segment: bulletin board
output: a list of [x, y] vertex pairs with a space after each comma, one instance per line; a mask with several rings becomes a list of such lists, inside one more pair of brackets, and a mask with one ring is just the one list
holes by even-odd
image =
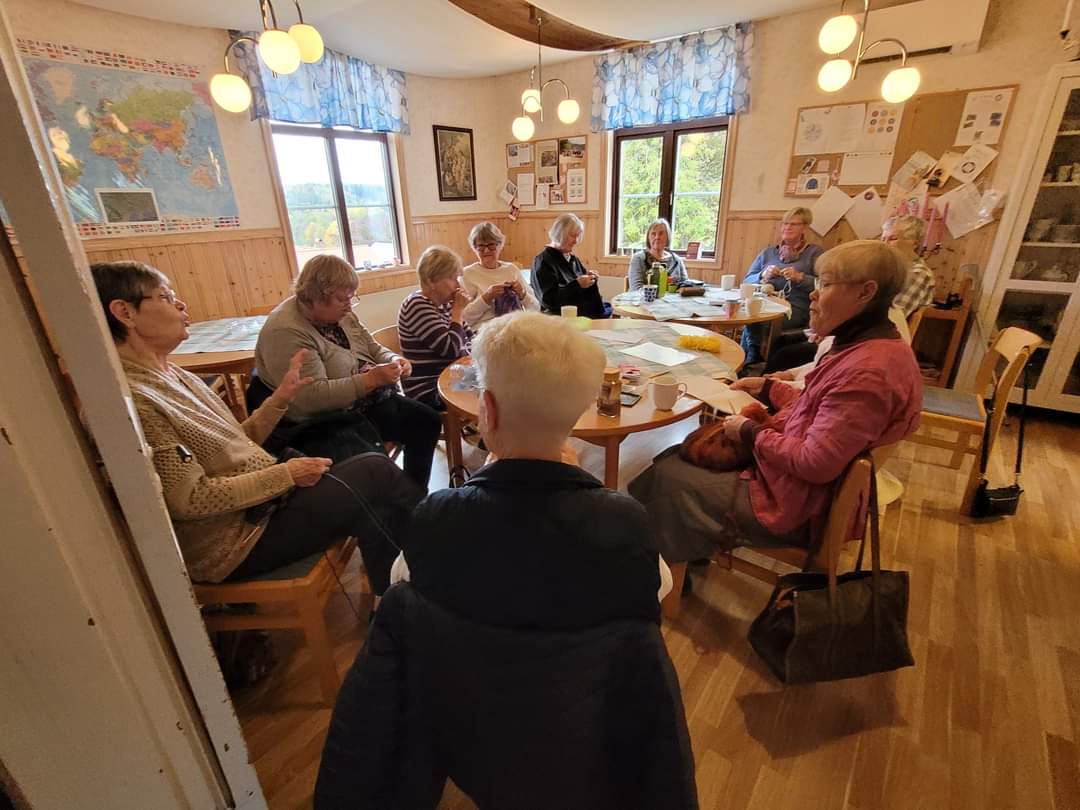
[[[540, 195], [534, 186], [531, 198], [520, 187], [521, 175], [532, 175], [534, 185], [547, 185], [547, 206], [574, 205], [585, 205], [587, 196], [588, 154], [588, 136], [583, 134], [568, 137], [550, 138], [506, 144], [507, 178], [518, 187], [517, 204], [523, 207], [544, 207], [544, 203], [539, 200]], [[515, 148], [529, 147], [531, 159], [523, 165], [512, 157], [511, 152]], [[557, 164], [540, 166], [541, 152], [551, 148], [555, 150]], [[544, 184], [545, 175], [555, 175], [555, 182]]]
[[[964, 153], [969, 145], [956, 145], [966, 137], [960, 135], [963, 117], [970, 138], [977, 132], [981, 137], [978, 141], [1000, 151], [1018, 91], [1018, 84], [918, 95], [901, 104], [890, 104], [880, 99], [800, 108], [797, 113], [785, 184], [785, 196], [818, 197], [833, 184], [851, 196], [872, 185], [885, 197], [890, 179], [918, 150], [938, 159], [948, 151]], [[1009, 96], [1004, 105], [1005, 113], [994, 122], [976, 120], [969, 105], [969, 94], [989, 95], [993, 92]], [[881, 182], [866, 182], [865, 177], [884, 170], [888, 163], [887, 179]], [[955, 178], [949, 178], [945, 184], [935, 189], [934, 193], [941, 193], [960, 185]], [[841, 141], [851, 149], [837, 150], [829, 141]], [[995, 164], [991, 163], [979, 177], [990, 178]], [[845, 170], [845, 161], [860, 161], [849, 165], [850, 175]], [[858, 139], [853, 129], [858, 118]], [[845, 182], [861, 174], [865, 178]], [[833, 123], [819, 126], [817, 121]]]

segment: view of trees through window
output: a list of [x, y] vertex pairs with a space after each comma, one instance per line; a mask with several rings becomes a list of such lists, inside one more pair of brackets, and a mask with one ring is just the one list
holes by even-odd
[[672, 250], [684, 251], [689, 241], [700, 241], [702, 255], [714, 253], [727, 142], [726, 126], [707, 130], [678, 131], [674, 128], [638, 136], [631, 131], [617, 135], [618, 164], [616, 233], [613, 247], [619, 250], [633, 250], [644, 246], [648, 223], [660, 215], [670, 220], [673, 230]]
[[275, 125], [273, 135], [275, 151], [299, 265], [317, 253], [330, 253], [343, 257], [356, 267], [375, 266], [392, 262], [401, 255], [396, 236], [385, 141], [384, 136], [350, 137], [351, 133], [313, 129], [310, 134]]

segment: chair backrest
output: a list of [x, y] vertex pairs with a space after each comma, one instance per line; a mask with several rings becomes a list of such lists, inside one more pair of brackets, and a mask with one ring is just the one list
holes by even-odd
[[976, 376], [975, 393], [980, 397], [986, 396], [987, 389], [992, 386], [992, 407], [987, 442], [987, 453], [991, 454], [1004, 418], [1009, 396], [1034, 350], [1042, 344], [1043, 339], [1038, 335], [1018, 327], [1008, 327], [1000, 332], [988, 350]]
[[391, 351], [400, 354], [401, 347], [397, 324], [375, 330], [372, 335], [378, 342]]
[[628, 292], [630, 289], [630, 280], [628, 275], [623, 279], [624, 285], [624, 292]]
[[[851, 464], [837, 484], [822, 538], [819, 560], [825, 564], [831, 592], [835, 592], [837, 570], [842, 549], [848, 538], [859, 509], [864, 502], [863, 497], [869, 487], [871, 471], [871, 463], [866, 458], [860, 457]], [[877, 450], [891, 450], [891, 446]], [[882, 456], [888, 453], [883, 451]]]
[[914, 347], [917, 333], [928, 307], [921, 307], [911, 314], [907, 320], [911, 343]]

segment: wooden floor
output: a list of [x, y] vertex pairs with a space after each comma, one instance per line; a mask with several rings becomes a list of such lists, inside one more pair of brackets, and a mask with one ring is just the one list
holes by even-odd
[[[662, 630], [679, 674], [696, 760], [701, 807], [720, 808], [1080, 808], [1080, 421], [1044, 414], [1030, 423], [1025, 458], [1024, 496], [1017, 516], [977, 524], [956, 514], [962, 480], [957, 472], [928, 462], [944, 457], [942, 451], [905, 444], [889, 467], [907, 486], [902, 500], [890, 506], [883, 523], [884, 565], [911, 571], [910, 637], [917, 665], [904, 671], [842, 682], [781, 688], [746, 644], [747, 626], [768, 598], [767, 585], [714, 567], [693, 573], [694, 594], [686, 599], [680, 619]], [[330, 711], [318, 705], [319, 690], [296, 639], [282, 633], [277, 648], [283, 664], [265, 683], [236, 698], [253, 760], [272, 808], [308, 808]], [[344, 673], [362, 643], [371, 596], [353, 595], [365, 620], [358, 621], [340, 593], [331, 598], [329, 613], [339, 669]], [[623, 447], [622, 486], [648, 464], [653, 454], [683, 437], [689, 424], [631, 438]], [[999, 483], [1006, 483], [1004, 459], [1014, 454], [1014, 423], [1008, 423], [994, 461]], [[599, 449], [581, 444], [582, 465], [599, 476], [603, 460]], [[475, 807], [451, 785], [440, 806], [446, 810]], [[345, 585], [354, 594], [364, 586], [355, 565]]]

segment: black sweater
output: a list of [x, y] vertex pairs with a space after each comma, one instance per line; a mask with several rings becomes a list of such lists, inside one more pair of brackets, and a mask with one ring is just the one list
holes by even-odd
[[559, 315], [562, 306], [575, 305], [579, 315], [594, 318], [605, 317], [604, 303], [597, 284], [583, 289], [575, 279], [588, 272], [576, 255], [571, 254], [569, 261], [557, 248], [548, 246], [533, 259], [531, 282], [543, 312]]

